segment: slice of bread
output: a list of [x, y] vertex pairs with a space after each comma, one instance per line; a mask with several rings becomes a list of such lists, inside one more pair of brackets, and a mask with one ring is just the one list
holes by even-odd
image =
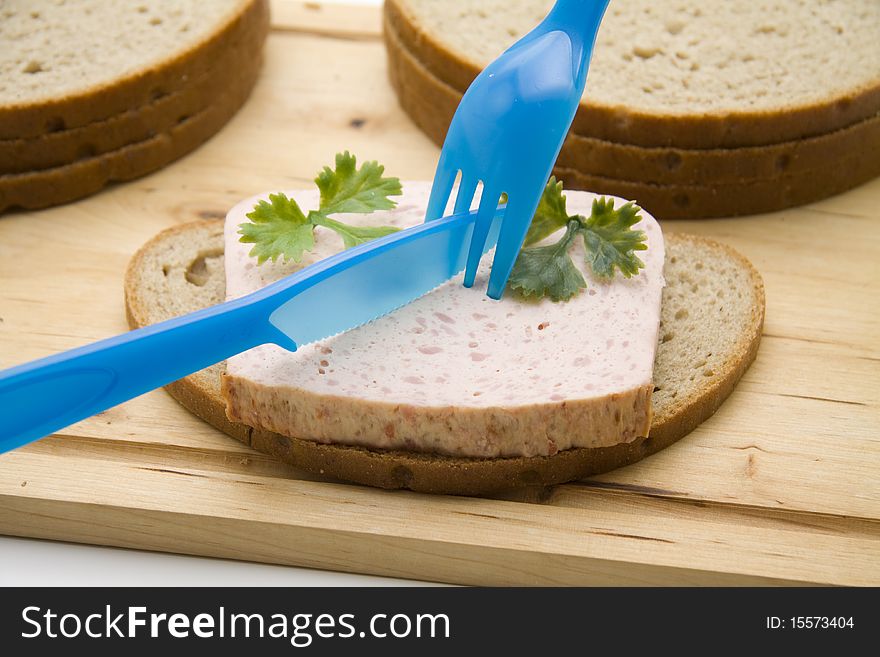
[[[665, 277], [660, 338], [654, 370], [654, 414], [649, 438], [610, 447], [569, 449], [552, 456], [482, 459], [447, 457], [396, 451], [389, 452], [326, 444], [254, 430], [227, 420], [220, 384], [223, 363], [171, 384], [167, 391], [187, 409], [236, 439], [313, 473], [385, 488], [406, 488], [423, 492], [461, 494], [487, 494], [524, 485], [550, 485], [614, 469], [639, 460], [677, 441], [714, 413], [756, 356], [764, 318], [764, 290], [760, 276], [746, 259], [725, 245], [701, 238], [667, 233]], [[125, 278], [126, 313], [131, 328], [144, 327], [224, 300], [223, 221], [213, 220], [180, 225], [164, 231], [143, 246], [131, 260]]]
[[0, 5], [0, 54], [0, 139], [33, 138], [51, 132], [80, 127], [145, 105], [185, 87], [214, 64], [241, 33], [268, 22], [268, 0], [181, 0], [129, 2], [122, 0], [107, 0], [97, 3], [86, 0], [31, 0]]
[[224, 90], [210, 105], [193, 115], [179, 117], [164, 131], [149, 138], [97, 156], [84, 158], [67, 165], [24, 173], [0, 175], [0, 213], [10, 209], [37, 209], [72, 201], [95, 193], [110, 183], [130, 180], [149, 173], [190, 152], [212, 136], [230, 120], [247, 99], [259, 73], [261, 60], [259, 56], [251, 61], [242, 62], [234, 74], [227, 73]]
[[[873, 175], [880, 175], [880, 113], [847, 127], [811, 138], [780, 142], [764, 146], [731, 148], [695, 149], [672, 147], [643, 147], [584, 136], [571, 131], [559, 155], [559, 165], [592, 176], [661, 185], [707, 186], [758, 180], [764, 181], [808, 172], [825, 171], [843, 162], [844, 169], [853, 155], [864, 154], [873, 164]], [[404, 45], [392, 26], [386, 20], [384, 34], [389, 60], [389, 77], [403, 108], [420, 128], [440, 146], [443, 142], [451, 119], [461, 100], [462, 92], [433, 75]], [[825, 193], [820, 184], [816, 193]]]
[[[876, 115], [880, 109], [880, 41], [876, 34], [880, 19], [880, 3], [862, 0], [817, 3], [811, 0], [773, 0], [765, 3], [748, 0], [682, 0], [671, 5], [647, 0], [615, 0], [609, 6], [598, 37], [587, 84], [588, 102], [581, 105], [572, 130], [585, 136], [633, 145], [690, 148], [723, 148], [764, 145], [829, 133]], [[386, 17], [407, 48], [438, 78], [463, 91], [483, 67], [544, 18], [552, 0], [390, 0], [385, 3]]]
[[34, 137], [15, 139], [0, 139], [0, 174], [31, 172], [70, 164], [76, 161], [101, 155], [150, 138], [168, 131], [184, 117], [192, 116], [221, 100], [240, 71], [253, 71], [255, 64], [260, 61], [263, 44], [267, 35], [268, 23], [254, 21], [229, 37], [226, 47], [205, 71], [176, 91], [165, 94], [146, 104], [76, 128], [50, 132]]

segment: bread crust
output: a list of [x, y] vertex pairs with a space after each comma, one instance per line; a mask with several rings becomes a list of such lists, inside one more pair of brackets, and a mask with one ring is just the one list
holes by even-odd
[[190, 152], [212, 136], [234, 115], [247, 99], [260, 71], [262, 58], [260, 54], [251, 61], [242, 63], [236, 76], [226, 76], [227, 89], [203, 110], [175, 124], [169, 129], [152, 137], [94, 157], [79, 160], [71, 164], [42, 170], [0, 176], [0, 213], [11, 208], [37, 209], [68, 202], [93, 194], [110, 183], [130, 180], [149, 173]]
[[613, 195], [634, 200], [658, 219], [697, 219], [766, 213], [813, 202], [846, 191], [864, 183], [880, 174], [880, 160], [872, 154], [864, 154], [835, 163], [826, 170], [809, 171], [801, 174], [769, 180], [701, 186], [697, 185], [658, 185], [621, 180], [585, 174], [565, 167], [556, 167], [553, 173], [571, 189], [586, 189], [597, 193]]
[[[748, 274], [749, 286], [754, 297], [749, 318], [742, 326], [736, 343], [730, 350], [730, 356], [721, 367], [721, 375], [704, 381], [699, 395], [673, 401], [655, 408], [650, 434], [652, 438], [666, 445], [691, 432], [706, 419], [712, 416], [730, 395], [738, 382], [757, 356], [763, 330], [766, 302], [765, 290], [762, 278], [750, 261], [732, 247], [707, 238], [685, 233], [665, 234], [667, 244], [673, 244], [680, 249], [710, 249], [718, 259], [726, 259]], [[657, 358], [664, 357], [661, 351]], [[655, 381], [655, 385], [660, 385], [659, 381]]]
[[[742, 110], [737, 112], [692, 114], [687, 116], [654, 114], [616, 105], [603, 105], [593, 98], [589, 104], [581, 104], [572, 126], [573, 132], [586, 137], [639, 146], [658, 147], [672, 146], [701, 149], [759, 146], [826, 134], [841, 129], [877, 115], [880, 110], [880, 79], [846, 95], [807, 105], [783, 108], [776, 112]], [[420, 24], [405, 0], [385, 0], [384, 9], [385, 20], [393, 28], [405, 47], [436, 77], [459, 90], [465, 90], [481, 69], [480, 64], [448, 49], [427, 27]]]
[[184, 88], [211, 68], [227, 49], [256, 27], [268, 25], [269, 15], [268, 0], [241, 0], [238, 10], [203, 41], [184, 51], [170, 54], [165, 60], [132, 73], [126, 77], [101, 84], [77, 94], [64, 96], [45, 101], [0, 106], [0, 139], [36, 138], [53, 130], [78, 128], [148, 104], [154, 100], [157, 92], [172, 93]]
[[[562, 149], [554, 173], [570, 187], [635, 199], [659, 219], [705, 218], [769, 212], [818, 200], [853, 188], [880, 174], [880, 115], [831, 134], [804, 140], [750, 148], [695, 150], [675, 148], [646, 148], [587, 138], [571, 132]], [[389, 55], [389, 75], [402, 107], [422, 130], [439, 145], [443, 142], [451, 118], [461, 98], [461, 93], [439, 80], [418, 64], [400, 43], [392, 27], [386, 25], [385, 38]]]
[[170, 130], [184, 117], [193, 116], [216, 102], [222, 101], [230, 83], [240, 69], [251, 71], [255, 62], [259, 61], [269, 25], [254, 22], [230, 37], [227, 48], [209, 69], [180, 89], [141, 106], [135, 107], [105, 119], [71, 129], [52, 132], [29, 138], [0, 140], [0, 175], [37, 171], [67, 165], [79, 160], [98, 156], [150, 138]]
[[[725, 366], [699, 394], [666, 407], [655, 407], [650, 436], [610, 447], [570, 449], [551, 456], [482, 459], [430, 455], [317, 443], [306, 439], [292, 438], [231, 423], [226, 416], [219, 378], [222, 364], [171, 384], [166, 389], [181, 405], [224, 432], [258, 450], [313, 473], [386, 489], [406, 488], [420, 492], [471, 495], [490, 494], [521, 486], [548, 486], [607, 471], [633, 463], [674, 443], [715, 412], [757, 355], [764, 315], [764, 290], [760, 276], [746, 259], [731, 249], [704, 238], [671, 234], [666, 236], [667, 248], [698, 246], [728, 259], [746, 272], [754, 299], [750, 321], [742, 329]], [[137, 328], [170, 318], [176, 313], [193, 311], [210, 300], [203, 298], [197, 303], [182, 299], [176, 287], [174, 296], [179, 306], [171, 310], [157, 302], [156, 295], [169, 294], [174, 276], [202, 254], [222, 249], [223, 221], [205, 220], [172, 227], [147, 242], [130, 261], [125, 278], [126, 311], [130, 327]], [[223, 271], [215, 271], [215, 288], [219, 291]], [[218, 291], [213, 303], [223, 300]]]

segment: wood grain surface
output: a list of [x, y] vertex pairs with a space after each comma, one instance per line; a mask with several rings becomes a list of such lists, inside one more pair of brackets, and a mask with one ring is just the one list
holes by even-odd
[[[664, 230], [699, 233], [727, 242], [748, 256], [764, 275], [768, 297], [765, 333], [758, 358], [728, 402], [704, 425], [674, 446], [635, 465], [582, 482], [491, 499], [432, 497], [401, 491], [390, 492], [316, 479], [253, 451], [189, 415], [162, 391], [155, 391], [0, 458], [0, 533], [469, 584], [880, 584], [880, 179], [845, 194], [802, 208], [747, 218], [664, 223]], [[128, 258], [160, 229], [201, 217], [221, 217], [240, 198], [263, 191], [311, 185], [312, 176], [341, 149], [383, 162], [393, 176], [430, 180], [439, 150], [403, 115], [387, 82], [378, 10], [276, 1], [265, 69], [251, 100], [221, 133], [190, 155], [148, 178], [111, 188], [85, 201], [40, 212], [0, 216], [0, 368], [126, 331], [121, 282]]]

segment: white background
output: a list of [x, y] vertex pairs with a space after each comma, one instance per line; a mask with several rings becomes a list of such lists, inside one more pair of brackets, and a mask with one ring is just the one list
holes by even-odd
[[[0, 586], [215, 586], [380, 586], [420, 584], [408, 581], [280, 566], [272, 566], [215, 559], [164, 554], [0, 536]], [[334, 4], [380, 5], [382, 0], [324, 0]]]

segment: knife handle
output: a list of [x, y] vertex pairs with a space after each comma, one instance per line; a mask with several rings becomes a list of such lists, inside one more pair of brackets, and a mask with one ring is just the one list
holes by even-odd
[[0, 408], [4, 417], [0, 432], [0, 453], [31, 442], [78, 421], [223, 360], [233, 355], [264, 343], [278, 342], [288, 349], [293, 347], [268, 321], [268, 304], [242, 298], [19, 366], [0, 372]]

